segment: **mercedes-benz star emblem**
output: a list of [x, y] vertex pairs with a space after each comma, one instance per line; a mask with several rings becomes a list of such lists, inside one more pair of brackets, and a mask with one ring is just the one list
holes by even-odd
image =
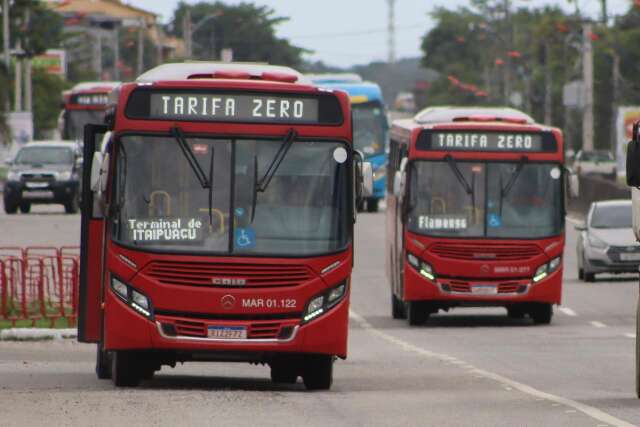
[[221, 305], [224, 309], [228, 310], [232, 309], [235, 305], [236, 301], [235, 299], [236, 298], [231, 295], [227, 294], [222, 297], [220, 301]]
[[489, 273], [490, 271], [490, 266], [486, 264], [483, 264], [481, 267], [481, 272], [485, 273]]

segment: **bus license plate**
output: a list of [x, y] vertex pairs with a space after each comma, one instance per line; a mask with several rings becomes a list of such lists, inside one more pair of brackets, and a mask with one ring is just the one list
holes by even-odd
[[640, 253], [624, 253], [620, 254], [620, 259], [623, 261], [640, 261]]
[[494, 285], [475, 285], [473, 286], [472, 287], [472, 292], [473, 294], [482, 295], [493, 295], [497, 294], [497, 287]]
[[247, 328], [243, 326], [208, 326], [208, 337], [218, 339], [247, 339]]

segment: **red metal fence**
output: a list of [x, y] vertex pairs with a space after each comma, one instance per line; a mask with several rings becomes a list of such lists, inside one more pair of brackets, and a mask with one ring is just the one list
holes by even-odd
[[77, 318], [77, 310], [79, 275], [79, 247], [54, 247], [34, 246], [25, 248], [15, 247], [0, 247], [0, 320], [9, 320], [14, 326], [18, 320], [29, 320], [34, 326], [37, 320], [49, 320], [51, 326], [55, 326], [56, 322], [62, 318], [66, 319], [69, 325], [74, 325]]

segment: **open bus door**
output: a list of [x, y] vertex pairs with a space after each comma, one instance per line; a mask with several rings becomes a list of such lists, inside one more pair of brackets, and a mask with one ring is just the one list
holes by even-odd
[[101, 207], [101, 196], [106, 188], [106, 168], [108, 164], [108, 156], [104, 156], [100, 151], [100, 143], [108, 130], [107, 126], [90, 124], [85, 126], [84, 133], [81, 216], [81, 249], [79, 299], [78, 328], [78, 341], [83, 342], [99, 342], [101, 338], [102, 268], [104, 244], [104, 217]]
[[[627, 184], [632, 187], [631, 191], [633, 212], [632, 216], [633, 222], [633, 230], [638, 241], [640, 241], [640, 143], [639, 132], [640, 122], [636, 122], [633, 126], [632, 137], [631, 141], [627, 145], [626, 170], [626, 174]], [[636, 360], [635, 371], [636, 393], [637, 397], [640, 398], [640, 297], [640, 292], [636, 310], [636, 335], [635, 356]]]

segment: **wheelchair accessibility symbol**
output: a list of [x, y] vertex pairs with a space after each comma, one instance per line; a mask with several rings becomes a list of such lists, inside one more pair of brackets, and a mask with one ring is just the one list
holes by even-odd
[[237, 228], [235, 234], [235, 243], [238, 248], [243, 249], [251, 249], [255, 247], [255, 231], [251, 228]]
[[494, 228], [500, 227], [502, 226], [501, 217], [496, 214], [490, 214], [488, 217], [488, 226]]

